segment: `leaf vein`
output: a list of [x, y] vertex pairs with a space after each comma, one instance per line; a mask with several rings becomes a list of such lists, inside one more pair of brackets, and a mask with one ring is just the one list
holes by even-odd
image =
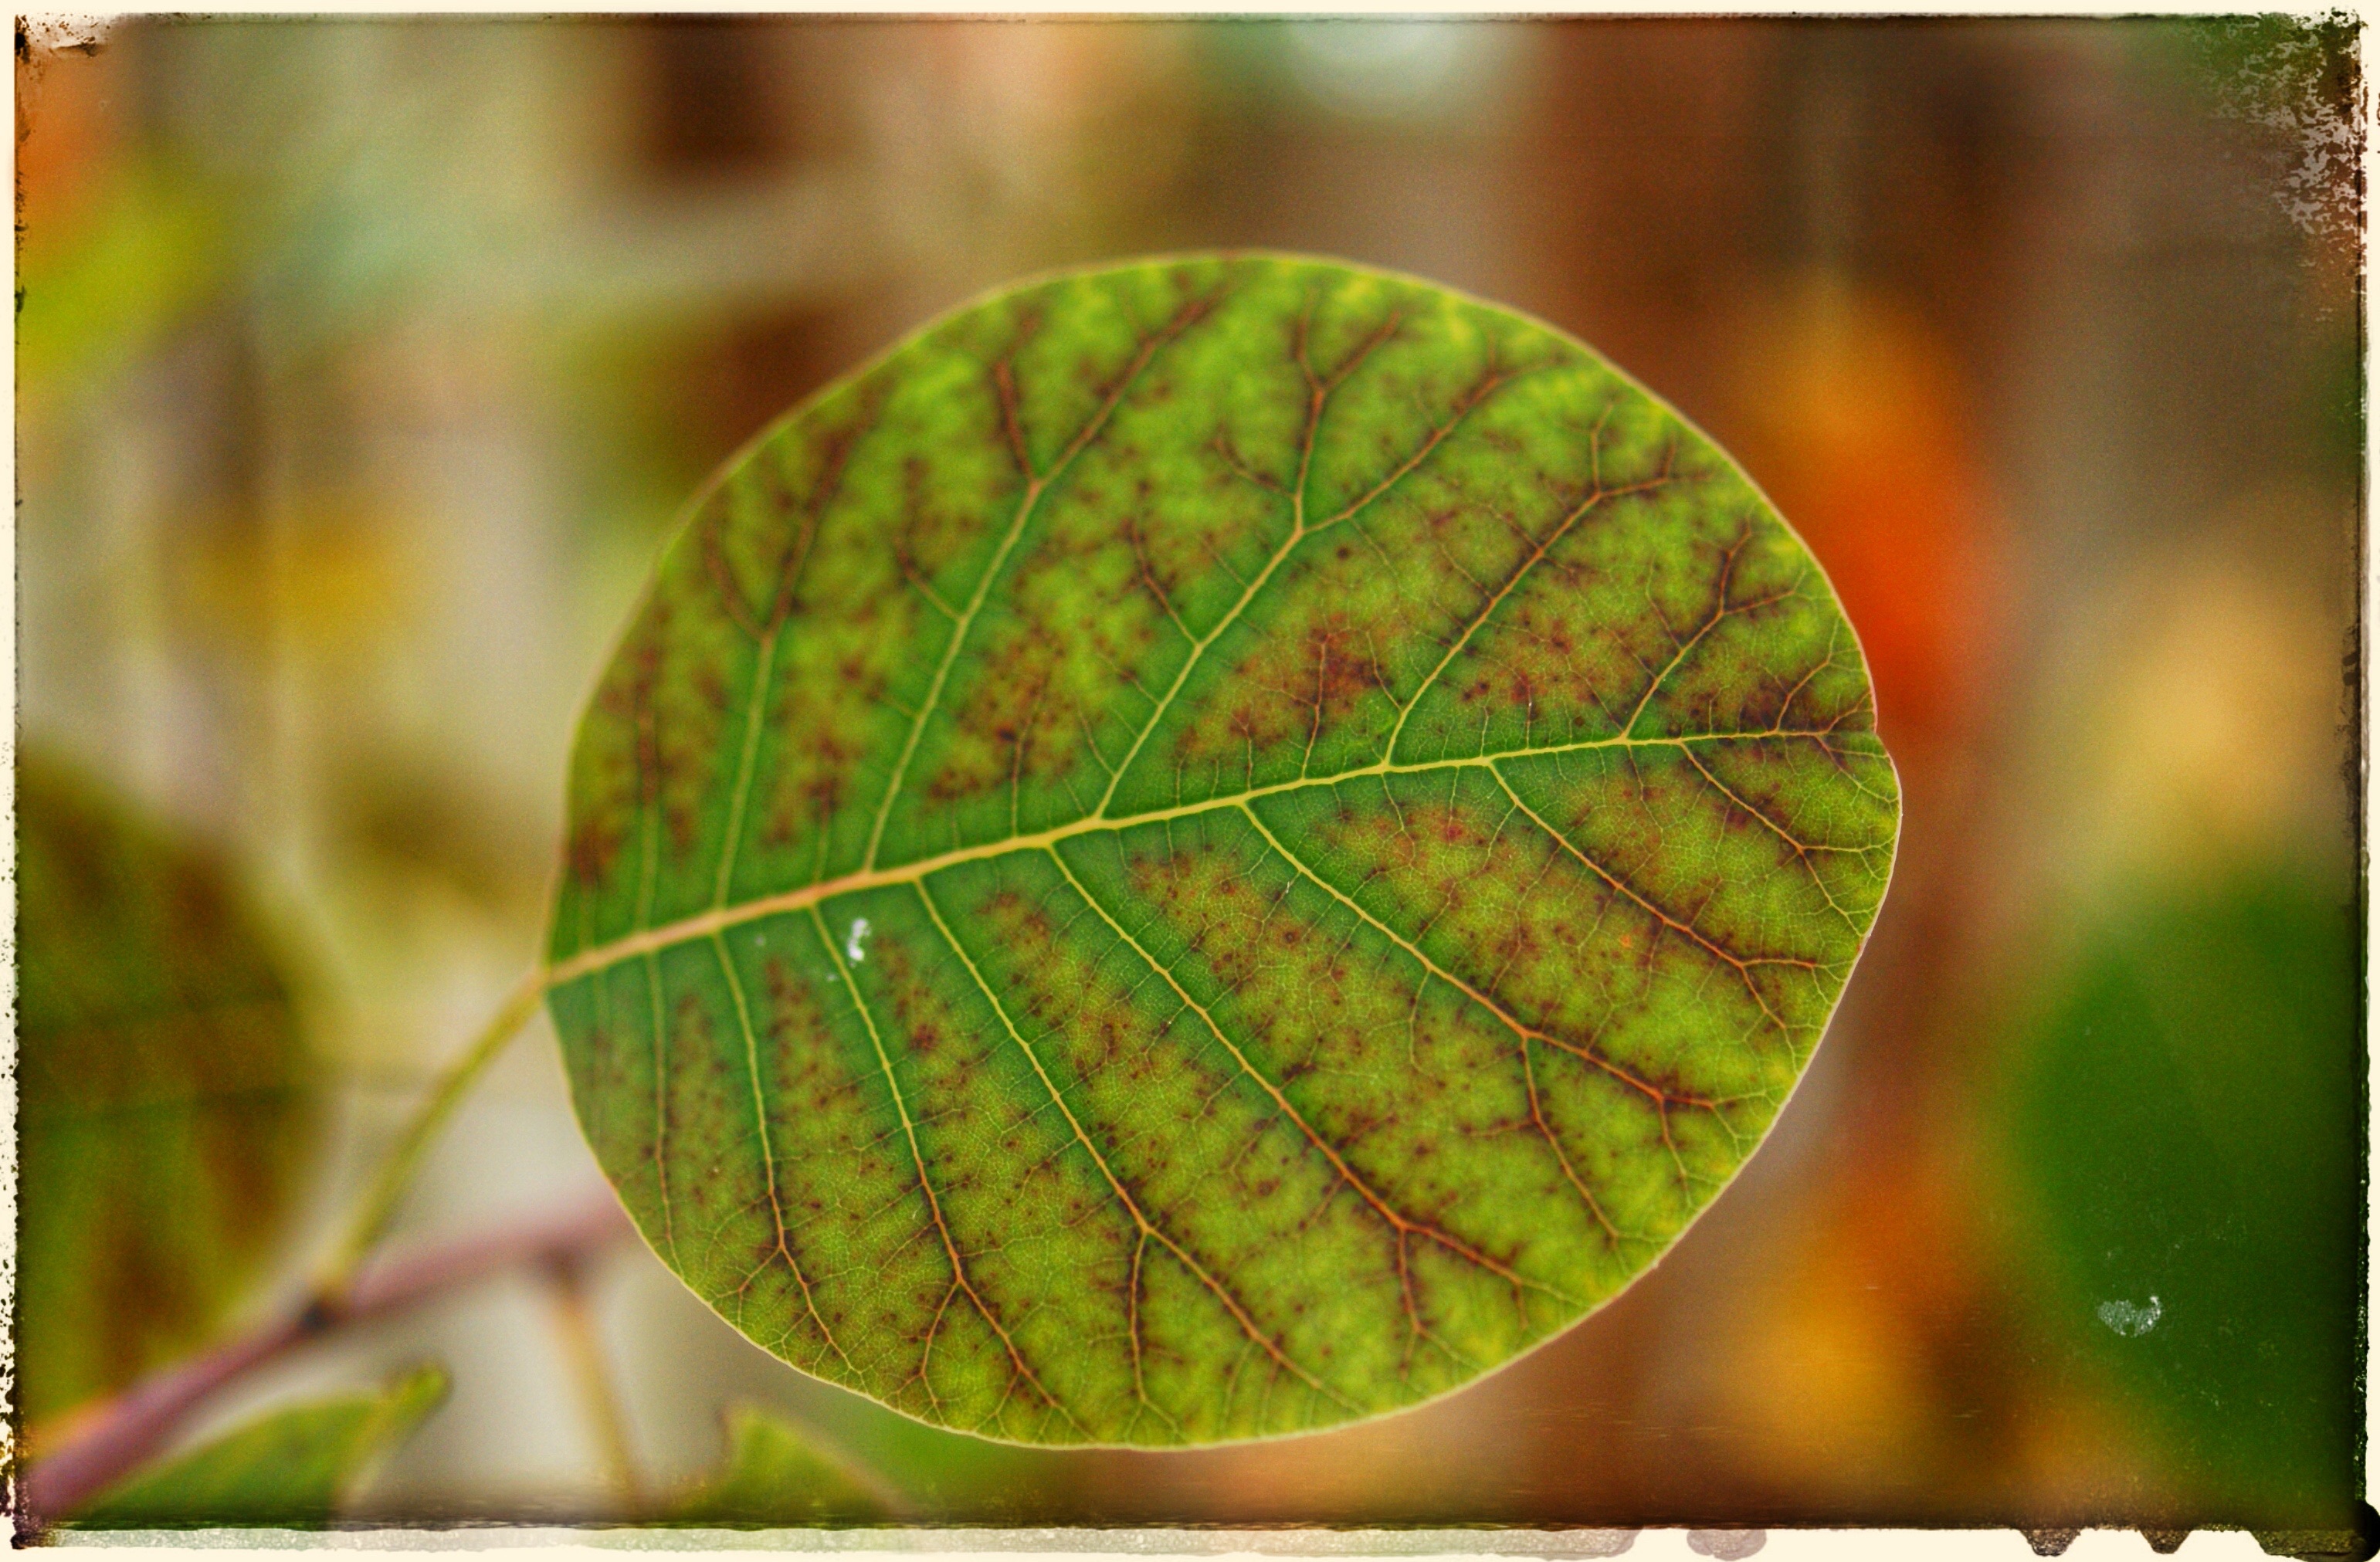
[[[578, 952], [548, 969], [548, 986], [562, 986], [628, 957], [679, 943], [765, 916], [805, 908], [829, 898], [860, 890], [908, 882], [962, 863], [988, 860], [1013, 853], [1042, 850], [1062, 841], [1227, 810], [1260, 798], [1338, 784], [1369, 776], [1437, 773], [1488, 768], [1504, 760], [1551, 757], [1604, 749], [1673, 748], [1694, 743], [1810, 739], [1840, 757], [1845, 753], [1828, 743], [1829, 730], [1768, 730], [1639, 738], [1621, 735], [1535, 748], [1401, 765], [1384, 761], [1330, 775], [1299, 779], [1166, 808], [1110, 818], [1092, 816], [1027, 836], [1013, 836], [885, 869], [858, 871], [695, 914], [658, 928], [647, 928]], [[1814, 963], [1760, 957], [1750, 963], [1810, 964]], [[1852, 778], [1852, 785], [1883, 802], [1890, 799]]]
[[1002, 386], [1003, 418], [1027, 481], [1015, 513], [951, 633], [923, 702], [915, 716], [874, 817], [863, 859], [863, 869], [873, 869], [893, 802], [899, 793], [927, 723], [939, 706], [946, 681], [983, 606], [1041, 500], [1080, 454], [1097, 439], [1118, 406], [1162, 347], [1177, 340], [1200, 320], [1208, 317], [1217, 300], [1208, 296], [1185, 304], [1163, 327], [1148, 337], [1088, 419], [1045, 473], [1034, 473], [1025, 454], [1005, 359], [995, 369]]
[[[1287, 1356], [1283, 1348], [1263, 1333], [1238, 1298], [1217, 1279], [1179, 1241], [1147, 1215], [1112, 1169], [1063, 1098], [1032, 1046], [1026, 1041], [990, 985], [946, 922], [925, 880], [915, 886], [936, 928], [987, 999], [1008, 1035], [1022, 1051], [1079, 1144], [1089, 1156], [1114, 1195], [1135, 1223], [1143, 1241], [1155, 1239], [1220, 1300], [1245, 1334], [1285, 1369], [1351, 1413], [1358, 1407]], [[1136, 1250], [1134, 1262], [1135, 1291], [1136, 1296], [1139, 1256]], [[1134, 1334], [1135, 1378], [1138, 1374], [1138, 1339]]]
[[1429, 1221], [1407, 1216], [1374, 1189], [1330, 1141], [1314, 1129], [1280, 1086], [1260, 1072], [1209, 1012], [1191, 996], [1168, 967], [1162, 964], [1091, 894], [1053, 846], [1047, 851], [1071, 886], [1127, 945], [1166, 982], [1179, 1000], [1196, 1013], [1232, 1057], [1243, 1073], [1272, 1100], [1278, 1109], [1332, 1166], [1339, 1183], [1359, 1195], [1400, 1237], [1418, 1236], [1434, 1242], [1520, 1290], [1536, 1290], [1578, 1305], [1584, 1302], [1541, 1281], [1533, 1280]]
[[[973, 1284], [946, 1221], [917, 1141], [914, 1122], [873, 1015], [841, 951], [831, 936], [818, 905], [811, 905], [810, 918], [821, 943], [837, 970], [869, 1037], [905, 1136], [920, 1190], [953, 1274], [953, 1282], [1002, 1344], [1018, 1376], [1050, 1408], [1079, 1432], [1089, 1434], [1041, 1382], [1004, 1326]], [[1006, 1392], [987, 1421], [994, 1420], [1007, 1399]]]
[[802, 1293], [805, 1308], [825, 1341], [858, 1382], [866, 1380], [835, 1338], [818, 1308], [810, 1285], [791, 1248], [777, 1181], [775, 1159], [770, 1135], [768, 1112], [760, 1077], [757, 1036], [744, 991], [722, 934], [714, 932], [710, 938], [733, 1000], [746, 1046], [748, 1079], [754, 1104], [756, 1128], [762, 1156], [767, 1198], [774, 1229], [774, 1253], [783, 1258]]

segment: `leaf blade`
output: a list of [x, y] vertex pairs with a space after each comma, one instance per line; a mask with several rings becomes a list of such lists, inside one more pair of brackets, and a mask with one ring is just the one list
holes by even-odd
[[553, 917], [552, 1003], [589, 1137], [658, 1250], [724, 1315], [792, 1362], [932, 1422], [1023, 1442], [1174, 1444], [1308, 1430], [1440, 1394], [1543, 1340], [1641, 1272], [1742, 1161], [1800, 1075], [1882, 901], [1899, 812], [1855, 642], [1814, 561], [1723, 454], [1586, 350], [1536, 323], [1408, 280], [1285, 257], [1150, 262], [1030, 284], [949, 316], [795, 415], [699, 499], [583, 725], [573, 771], [572, 854]]

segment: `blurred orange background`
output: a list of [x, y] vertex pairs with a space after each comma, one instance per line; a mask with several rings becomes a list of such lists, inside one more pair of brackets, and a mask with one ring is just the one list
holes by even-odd
[[[325, 1227], [421, 1088], [540, 948], [572, 723], [682, 497], [760, 424], [932, 312], [1035, 269], [1176, 248], [1261, 245], [1402, 268], [1536, 313], [1591, 342], [1732, 451], [1812, 544], [1863, 635], [1907, 804], [1896, 886], [1828, 1039], [1767, 1148], [1658, 1270], [1588, 1323], [1512, 1368], [1423, 1411], [1299, 1442], [1177, 1455], [1035, 1454], [931, 1432], [784, 1369], [729, 1331], [641, 1249], [606, 1260], [595, 1293], [641, 1481], [659, 1490], [717, 1459], [723, 1404], [780, 1406], [949, 1522], [2335, 1522], [2361, 1498], [2362, 1055], [2354, 714], [2363, 445], [2354, 33], [2283, 21], [143, 21], [19, 66], [19, 724], [230, 854], [301, 956], [302, 999], [343, 1108], [310, 1217]], [[453, 1365], [454, 1399], [370, 1488], [370, 1517], [601, 1517], [615, 1500], [536, 1288], [509, 1279], [275, 1368], [216, 1417], [430, 1355]], [[593, 1177], [542, 1023], [468, 1105], [406, 1212], [407, 1231], [458, 1230], [566, 1198]], [[2269, 1070], [2260, 1047], [2311, 1060], [2303, 1097], [2183, 1090], [2184, 1106], [2095, 1116], [2141, 1083]], [[2235, 1182], [2121, 1181], [2204, 1142], [2237, 1158]], [[2250, 1188], [2287, 1187], [2297, 1224], [2220, 1241]], [[2160, 1006], [2204, 949], [2220, 1000]], [[2155, 1293], [2172, 1322], [2135, 1338], [2107, 1320]], [[2119, 1262], [2106, 1232], [2174, 1232]]]

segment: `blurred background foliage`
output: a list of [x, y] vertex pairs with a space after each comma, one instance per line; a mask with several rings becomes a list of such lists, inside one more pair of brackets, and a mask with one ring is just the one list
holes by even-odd
[[[2363, 447], [2358, 31], [2302, 21], [967, 22], [597, 18], [554, 21], [150, 21], [117, 26], [95, 53], [19, 54], [21, 728], [87, 772], [67, 806], [117, 789], [217, 857], [262, 909], [322, 1074], [331, 1130], [246, 1304], [283, 1302], [414, 1097], [538, 949], [571, 723], [682, 498], [762, 423], [936, 309], [1033, 269], [1196, 245], [1291, 248], [1405, 269], [1536, 312], [1600, 347], [1734, 451], [1815, 547], [1864, 636], [1908, 809], [1897, 885], [1843, 1011], [1768, 1148], [1665, 1264], [1582, 1328], [1423, 1411], [1303, 1441], [1176, 1455], [1028, 1453], [930, 1431], [780, 1367], [709, 1314], [642, 1250], [615, 1249], [587, 1279], [594, 1334], [621, 1389], [625, 1472], [535, 1277], [501, 1279], [288, 1360], [226, 1398], [191, 1437], [441, 1360], [452, 1396], [338, 1510], [382, 1520], [755, 1511], [738, 1471], [812, 1469], [808, 1515], [993, 1521], [2348, 1523], [2360, 1493], [2363, 944], [2351, 766]], [[405, 1211], [409, 1234], [466, 1229], [573, 1197], [594, 1177], [541, 1025], [468, 1105]], [[39, 968], [28, 959], [23, 1413], [35, 1447], [169, 1337], [97, 1367], [38, 1346], [74, 1270], [37, 1229], [133, 1141], [45, 1164]], [[74, 917], [42, 898], [40, 773], [21, 769], [26, 948]], [[219, 1287], [216, 1252], [156, 1254]]]
[[299, 1199], [321, 1112], [320, 1069], [305, 1043], [275, 957], [223, 863], [175, 842], [88, 776], [31, 747], [20, 750], [17, 775], [18, 940], [18, 1066], [19, 1167], [18, 1404], [25, 1417], [42, 1422], [203, 1346], [254, 1282]]

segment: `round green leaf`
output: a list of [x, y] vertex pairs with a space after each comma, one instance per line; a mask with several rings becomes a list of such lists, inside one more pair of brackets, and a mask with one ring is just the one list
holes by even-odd
[[200, 1343], [273, 1255], [314, 1147], [320, 1114], [319, 1076], [269, 946], [222, 864], [134, 814], [91, 781], [29, 749], [17, 766], [20, 1200], [19, 1271], [20, 1409], [36, 1422], [134, 1378]]
[[1886, 890], [1899, 807], [1856, 640], [1806, 550], [1721, 452], [1585, 347], [1544, 325], [1412, 280], [1289, 257], [1152, 260], [1027, 284], [952, 313], [802, 406], [727, 466], [669, 549], [577, 734], [549, 999], [589, 1142], [662, 1259], [746, 1335], [799, 1367], [929, 1422], [1022, 1443], [1176, 1445], [1304, 1431], [1409, 1405], [1464, 1384], [1569, 1326], [1654, 1262], [1756, 1145], [1815, 1046]]

